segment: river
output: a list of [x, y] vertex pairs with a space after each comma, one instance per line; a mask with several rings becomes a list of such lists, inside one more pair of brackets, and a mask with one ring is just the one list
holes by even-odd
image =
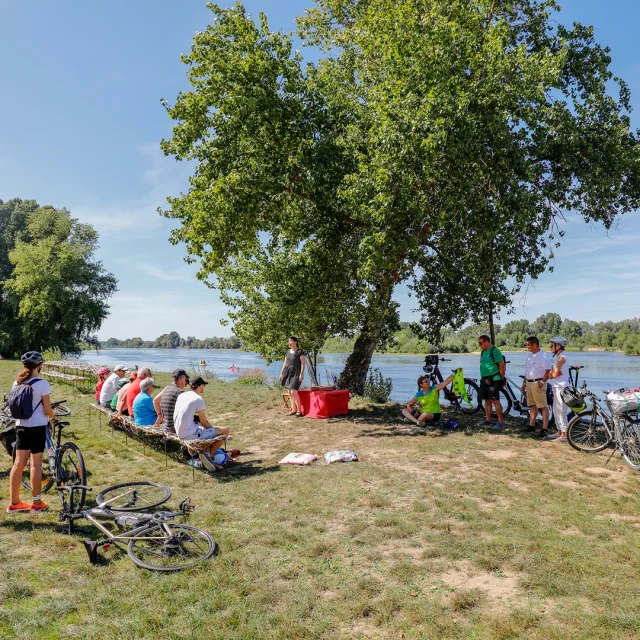
[[[277, 379], [283, 362], [274, 362], [267, 366], [263, 358], [255, 353], [236, 350], [142, 349], [109, 349], [98, 352], [85, 350], [81, 357], [81, 361], [110, 365], [123, 364], [129, 367], [137, 366], [148, 366], [153, 371], [171, 371], [177, 367], [189, 368], [203, 360], [207, 362], [206, 368], [213, 371], [223, 380], [234, 380], [238, 373], [229, 367], [235, 366], [241, 369], [261, 368]], [[590, 389], [599, 395], [603, 389], [632, 388], [640, 386], [640, 356], [628, 356], [615, 352], [568, 352], [567, 358], [571, 364], [585, 365], [580, 378], [586, 380]], [[405, 402], [415, 393], [417, 377], [422, 373], [424, 357], [395, 354], [375, 354], [371, 365], [379, 369], [383, 376], [393, 380], [392, 401]], [[343, 367], [348, 354], [323, 354], [318, 359], [318, 380], [320, 384], [330, 384]], [[479, 355], [450, 355], [451, 362], [442, 362], [440, 367], [444, 377], [454, 368], [463, 367], [466, 376], [479, 378]], [[505, 353], [508, 377], [519, 381], [518, 375], [523, 374], [527, 352]], [[308, 386], [309, 381], [307, 376], [302, 387]]]

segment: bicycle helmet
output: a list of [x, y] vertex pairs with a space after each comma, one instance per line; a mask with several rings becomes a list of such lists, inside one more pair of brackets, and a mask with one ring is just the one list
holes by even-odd
[[43, 363], [44, 363], [44, 359], [41, 353], [37, 351], [30, 351], [21, 356], [21, 360], [22, 364], [29, 368], [34, 368]]
[[566, 338], [559, 336], [557, 336], [550, 339], [550, 343], [554, 343], [564, 348], [566, 348], [568, 342]]

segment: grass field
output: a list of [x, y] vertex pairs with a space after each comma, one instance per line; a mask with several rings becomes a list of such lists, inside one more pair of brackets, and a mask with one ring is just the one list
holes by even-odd
[[[66, 398], [74, 412], [66, 435], [81, 446], [89, 473], [89, 484], [98, 490], [116, 482], [147, 479], [167, 484], [173, 491], [170, 507], [188, 494], [198, 508], [188, 522], [207, 529], [220, 545], [220, 555], [192, 570], [164, 575], [138, 569], [121, 550], [111, 547], [102, 565], [89, 565], [80, 535], [71, 538], [57, 533], [57, 496], [49, 494], [49, 514], [6, 514], [10, 460], [3, 451], [0, 477], [0, 638], [368, 638], [605, 639], [640, 638], [640, 553], [640, 476], [627, 468], [617, 455], [605, 466], [607, 455], [580, 455], [565, 445], [537, 442], [520, 434], [513, 422], [508, 433], [428, 435], [399, 423], [397, 406], [372, 407], [355, 401], [349, 418], [318, 421], [284, 416], [278, 390], [223, 382], [209, 385], [205, 396], [213, 423], [232, 427], [233, 445], [244, 453], [228, 473], [215, 476], [193, 471], [175, 456], [166, 467], [163, 454], [123, 435], [98, 426], [97, 415], [87, 409], [92, 399], [54, 385], [53, 400]], [[320, 461], [307, 467], [278, 467], [278, 461], [291, 450], [321, 453], [334, 448], [353, 448], [360, 455], [360, 463], [327, 465]], [[8, 390], [17, 368], [15, 363], [0, 361], [0, 392]], [[155, 376], [164, 384], [169, 376]]]

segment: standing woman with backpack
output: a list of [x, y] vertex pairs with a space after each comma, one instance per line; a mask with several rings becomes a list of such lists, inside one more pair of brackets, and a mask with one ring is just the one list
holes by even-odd
[[[36, 351], [29, 351], [22, 356], [21, 361], [24, 366], [13, 385], [9, 397], [9, 407], [12, 415], [16, 420], [16, 452], [15, 461], [10, 474], [10, 503], [7, 508], [7, 513], [22, 512], [37, 512], [46, 510], [49, 506], [41, 499], [42, 467], [42, 459], [46, 441], [47, 421], [55, 421], [50, 398], [51, 390], [50, 383], [37, 377], [44, 363], [42, 355]], [[20, 486], [23, 471], [29, 459], [31, 455], [31, 467], [30, 476], [33, 498], [32, 504], [20, 501]]]

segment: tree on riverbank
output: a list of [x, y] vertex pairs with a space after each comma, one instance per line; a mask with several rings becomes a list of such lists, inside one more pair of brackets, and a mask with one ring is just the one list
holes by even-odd
[[[564, 209], [610, 227], [616, 216], [640, 205], [638, 139], [629, 126], [629, 93], [625, 83], [610, 76], [608, 51], [594, 42], [592, 30], [577, 24], [569, 30], [553, 20], [554, 1], [432, 0], [421, 2], [321, 0], [299, 20], [299, 37], [322, 52], [320, 63], [305, 66], [289, 35], [271, 31], [263, 14], [258, 26], [239, 4], [229, 10], [210, 4], [215, 23], [196, 35], [190, 55], [183, 56], [193, 90], [181, 93], [167, 112], [177, 122], [171, 139], [161, 143], [166, 154], [198, 163], [187, 194], [169, 200], [168, 216], [181, 222], [171, 241], [185, 243], [190, 260], [201, 259], [198, 277], [222, 293], [238, 336], [269, 358], [282, 353], [284, 336], [295, 331], [315, 349], [330, 335], [357, 336], [339, 384], [361, 394], [374, 349], [389, 340], [398, 326], [397, 308], [391, 297], [398, 283], [409, 282], [422, 313], [421, 334], [437, 341], [443, 329], [486, 319], [486, 296], [477, 293], [490, 287], [493, 308], [506, 308], [524, 282], [541, 274], [562, 232], [556, 225]], [[619, 90], [617, 98], [607, 94], [607, 83]]]
[[95, 260], [94, 255], [97, 244], [97, 233], [90, 225], [80, 223], [65, 210], [39, 206], [36, 202], [15, 199], [5, 202], [0, 201], [0, 353], [14, 357], [28, 350], [58, 350], [65, 354], [79, 353], [82, 343], [95, 343], [94, 335], [108, 314], [107, 299], [117, 290], [115, 277], [104, 270], [102, 263]]

